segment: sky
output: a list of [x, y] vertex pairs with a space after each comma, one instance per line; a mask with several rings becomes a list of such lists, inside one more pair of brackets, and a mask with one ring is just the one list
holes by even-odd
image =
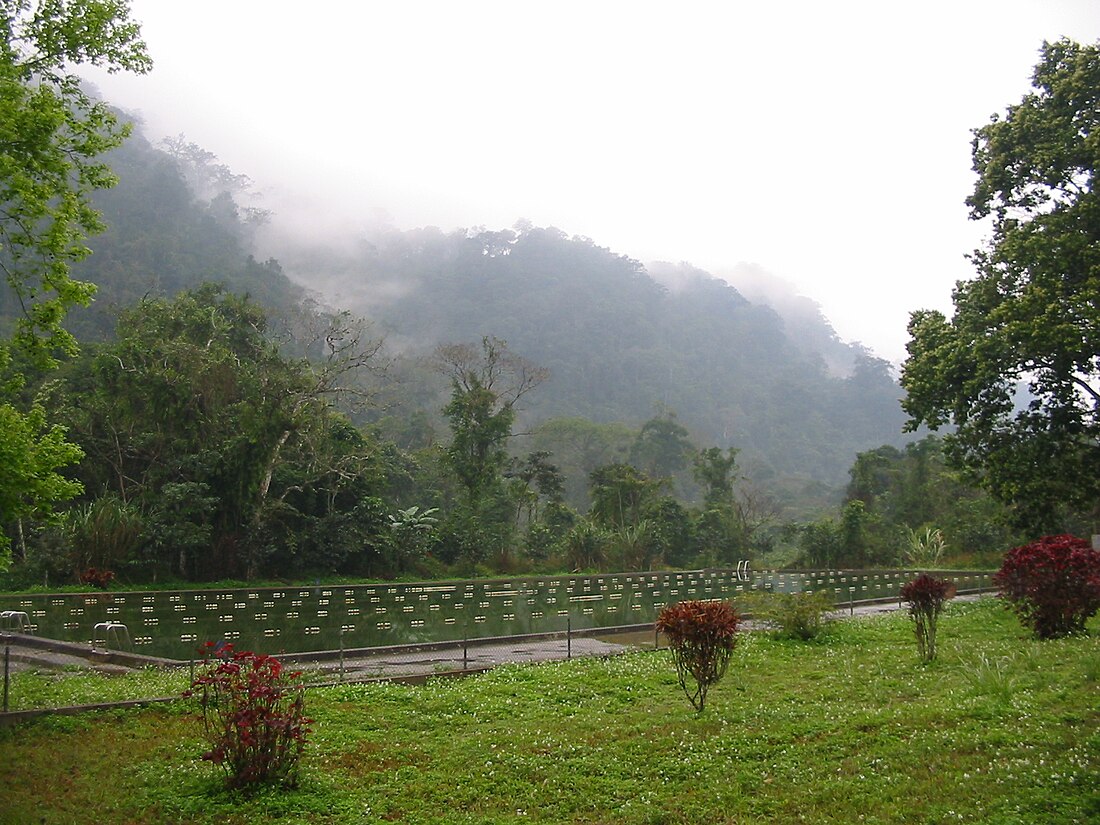
[[965, 255], [981, 242], [987, 228], [969, 221], [964, 201], [972, 186], [970, 133], [1026, 94], [1042, 40], [1100, 41], [1100, 2], [1090, 0], [930, 0], [909, 4], [836, 0], [690, 2], [527, 0], [450, 2], [342, 0], [311, 4], [278, 0], [130, 0], [155, 64], [145, 77], [87, 71], [110, 102], [140, 115], [151, 140], [182, 134], [254, 181], [282, 229], [318, 237], [357, 232], [383, 218], [402, 229], [424, 226], [505, 228], [522, 219], [577, 235], [639, 260], [686, 261], [720, 275], [753, 263], [819, 304], [844, 341], [859, 341], [894, 363], [904, 359], [908, 313], [924, 307], [951, 311], [951, 289], [973, 272]]

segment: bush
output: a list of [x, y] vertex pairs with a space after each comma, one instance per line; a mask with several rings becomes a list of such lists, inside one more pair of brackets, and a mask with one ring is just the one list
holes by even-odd
[[201, 757], [225, 770], [228, 787], [246, 788], [269, 782], [291, 787], [297, 784], [298, 768], [312, 720], [305, 717], [303, 688], [299, 672], [284, 672], [281, 662], [270, 656], [244, 651], [234, 652], [230, 644], [217, 648], [209, 641], [204, 649], [208, 655], [203, 669], [184, 696], [197, 696], [202, 712], [203, 730], [211, 748]]
[[1100, 552], [1092, 549], [1086, 541], [1069, 535], [1054, 535], [1007, 551], [1000, 569], [993, 579], [1003, 598], [1009, 601], [1024, 625], [1028, 627], [1040, 638], [1055, 638], [1083, 631], [1086, 621], [1100, 609]]
[[[740, 616], [728, 601], [685, 601], [662, 608], [657, 618], [656, 629], [665, 635], [668, 640], [677, 670], [679, 683], [695, 709], [700, 712], [704, 709], [706, 696], [710, 686], [718, 682], [725, 674], [736, 639], [736, 632], [740, 623]], [[694, 686], [689, 686], [689, 677]]]
[[746, 604], [752, 617], [777, 628], [779, 636], [807, 641], [819, 636], [823, 625], [824, 615], [834, 607], [828, 593], [816, 592], [782, 593], [753, 593], [747, 597]]
[[956, 590], [954, 583], [948, 580], [936, 578], [927, 574], [922, 574], [900, 587], [900, 598], [909, 605], [909, 615], [913, 619], [919, 657], [924, 661], [932, 661], [936, 655], [936, 635], [939, 616], [948, 600], [954, 597]]
[[946, 550], [946, 542], [941, 530], [927, 526], [924, 531], [919, 533], [911, 528], [905, 527], [905, 537], [907, 546], [904, 553], [906, 563], [917, 567], [934, 568], [938, 565]]
[[106, 590], [115, 577], [114, 572], [106, 569], [102, 570], [93, 567], [89, 567], [78, 576], [81, 583], [90, 585], [102, 590]]

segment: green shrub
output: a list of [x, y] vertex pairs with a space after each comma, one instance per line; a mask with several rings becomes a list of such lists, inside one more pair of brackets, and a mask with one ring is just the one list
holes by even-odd
[[941, 529], [926, 527], [921, 533], [906, 527], [905, 539], [907, 546], [904, 551], [905, 560], [907, 564], [920, 568], [935, 568], [940, 562], [946, 550], [946, 543]]
[[776, 593], [754, 592], [745, 599], [746, 608], [755, 620], [761, 621], [776, 629], [778, 636], [806, 641], [818, 636], [822, 629], [825, 614], [833, 608], [832, 600], [826, 592]]
[[735, 644], [740, 617], [728, 601], [704, 601], [692, 600], [666, 606], [659, 612], [655, 628], [666, 636], [676, 665], [679, 683], [689, 700], [698, 712], [703, 711], [709, 687], [719, 681], [725, 673]]

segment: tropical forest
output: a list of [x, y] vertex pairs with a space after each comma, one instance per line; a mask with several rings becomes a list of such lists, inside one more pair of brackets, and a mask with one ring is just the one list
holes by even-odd
[[[0, 300], [5, 425], [0, 432], [0, 581], [8, 588], [67, 586], [94, 570], [126, 583], [511, 575], [519, 572], [725, 567], [747, 558], [762, 566], [886, 567], [932, 552], [939, 563], [990, 565], [1012, 544], [1050, 532], [1092, 533], [1097, 519], [1096, 276], [1091, 157], [1071, 132], [1058, 147], [1060, 181], [1052, 183], [1023, 111], [1056, 125], [1090, 84], [1068, 73], [1072, 64], [1096, 70], [1095, 49], [1065, 42], [1048, 46], [1039, 74], [1043, 91], [976, 133], [973, 213], [998, 219], [994, 240], [974, 255], [979, 276], [958, 288], [956, 318], [919, 310], [912, 315], [910, 357], [900, 370], [861, 345], [842, 342], [818, 307], [808, 300], [751, 301], [726, 281], [687, 263], [640, 262], [589, 239], [519, 219], [512, 228], [398, 229], [380, 223], [339, 245], [270, 235], [269, 213], [248, 204], [253, 182], [183, 136], [158, 139], [64, 72], [66, 54], [44, 54], [34, 66], [12, 59], [9, 35], [4, 123], [0, 265], [7, 276]], [[113, 60], [140, 73], [149, 61], [136, 39]]]

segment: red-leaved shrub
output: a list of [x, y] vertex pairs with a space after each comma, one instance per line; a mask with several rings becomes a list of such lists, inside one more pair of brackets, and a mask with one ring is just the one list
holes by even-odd
[[89, 567], [79, 575], [80, 583], [89, 584], [99, 589], [106, 590], [115, 577], [115, 575], [112, 571], [105, 569], [101, 570], [94, 567]]
[[269, 781], [291, 787], [297, 784], [298, 768], [312, 721], [304, 715], [304, 694], [300, 672], [287, 672], [276, 658], [246, 651], [234, 652], [231, 643], [218, 647], [208, 641], [204, 651], [207, 655], [203, 671], [193, 679], [191, 689], [183, 695], [197, 697], [202, 711], [203, 729], [211, 748], [201, 757], [225, 770], [227, 783], [232, 788], [247, 788]]
[[1087, 620], [1100, 609], [1100, 551], [1093, 550], [1085, 540], [1069, 535], [1053, 535], [1007, 551], [1001, 568], [994, 578], [1003, 598], [1009, 602], [1024, 624], [1040, 638], [1055, 638], [1082, 631]]
[[936, 654], [936, 635], [939, 616], [948, 600], [954, 597], [956, 590], [955, 584], [949, 580], [941, 579], [922, 573], [916, 578], [903, 585], [900, 590], [900, 598], [909, 605], [909, 613], [914, 622], [919, 656], [924, 661], [932, 661]]
[[[696, 710], [700, 712], [704, 709], [706, 696], [710, 686], [718, 682], [726, 671], [736, 639], [736, 632], [741, 621], [739, 615], [728, 601], [698, 601], [682, 602], [664, 607], [657, 616], [656, 629], [665, 635], [668, 640], [677, 670], [680, 685]], [[689, 678], [695, 685], [689, 687]]]

